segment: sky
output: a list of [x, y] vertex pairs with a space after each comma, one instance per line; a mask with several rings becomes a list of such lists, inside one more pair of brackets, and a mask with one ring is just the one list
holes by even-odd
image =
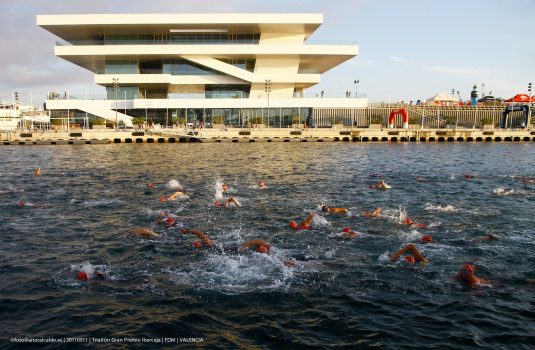
[[2, 37], [0, 41], [0, 65], [3, 69], [0, 78], [0, 97], [10, 101], [13, 91], [17, 91], [22, 101], [42, 104], [48, 91], [69, 91], [70, 95], [104, 94], [104, 89], [94, 83], [93, 73], [55, 56], [54, 47], [57, 37], [36, 25], [36, 14], [143, 13], [320, 13], [324, 15], [323, 24], [309, 40], [323, 42], [359, 43], [359, 55], [323, 74], [319, 84], [309, 89], [309, 94], [324, 91], [327, 96], [342, 95], [349, 90], [354, 94], [354, 81], [359, 79], [358, 94], [365, 94], [370, 102], [424, 100], [439, 92], [459, 91], [462, 100], [468, 99], [473, 85], [477, 85], [479, 92], [484, 83], [484, 94], [507, 98], [517, 93], [527, 93], [528, 82], [535, 82], [535, 1], [531, 0], [339, 0], [206, 0], [127, 0], [0, 0], [3, 10], [0, 14]]

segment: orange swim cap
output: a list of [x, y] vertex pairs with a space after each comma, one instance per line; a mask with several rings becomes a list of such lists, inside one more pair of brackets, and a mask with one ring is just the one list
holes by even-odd
[[159, 201], [163, 203], [164, 202], [167, 200], [162, 196], [160, 196], [159, 199]]
[[299, 226], [297, 222], [295, 221], [290, 221], [289, 223], [289, 227], [293, 229], [297, 229]]
[[344, 227], [342, 231], [345, 233], [350, 233], [353, 231], [348, 227]]
[[192, 241], [192, 246], [196, 248], [198, 248], [202, 247], [203, 243], [202, 241], [194, 241], [193, 243]]
[[165, 221], [166, 225], [170, 226], [174, 224], [175, 224], [175, 220], [172, 218], [169, 217], [165, 219]]
[[475, 269], [473, 265], [469, 264], [465, 264], [462, 268], [462, 270], [466, 271], [472, 274], [474, 273], [474, 269]]
[[404, 259], [407, 262], [411, 264], [414, 264], [416, 262], [415, 258], [411, 255], [407, 255], [409, 256], [405, 256]]
[[262, 253], [266, 253], [268, 252], [268, 248], [264, 245], [259, 245], [256, 250], [257, 252]]
[[425, 243], [431, 243], [433, 239], [432, 240], [432, 236], [428, 235], [424, 235], [422, 238], [422, 242]]
[[408, 225], [412, 225], [413, 223], [412, 219], [408, 217], [404, 219], [403, 222], [404, 224]]
[[77, 275], [77, 279], [82, 281], [86, 281], [88, 280], [88, 276], [86, 272], [82, 271], [79, 271]]

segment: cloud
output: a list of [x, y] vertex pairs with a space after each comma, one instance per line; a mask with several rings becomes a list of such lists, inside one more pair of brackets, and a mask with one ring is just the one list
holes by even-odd
[[483, 77], [501, 74], [503, 73], [501, 71], [497, 71], [489, 70], [478, 68], [462, 67], [442, 66], [422, 66], [421, 69], [423, 70], [446, 74], [462, 76], [469, 77]]
[[412, 64], [415, 63], [411, 60], [403, 58], [396, 56], [388, 56], [388, 59], [392, 61], [402, 63], [408, 64]]

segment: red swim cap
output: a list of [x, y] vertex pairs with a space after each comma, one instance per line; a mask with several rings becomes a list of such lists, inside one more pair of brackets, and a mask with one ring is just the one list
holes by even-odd
[[259, 245], [256, 250], [257, 252], [262, 253], [267, 253], [269, 249], [264, 245]]
[[404, 259], [407, 262], [411, 264], [413, 264], [417, 261], [416, 260], [412, 255], [407, 255], [409, 256], [405, 256]]
[[202, 247], [203, 243], [202, 241], [194, 241], [193, 243], [192, 241], [192, 246], [196, 248], [198, 248]]
[[215, 205], [213, 206], [220, 207], [222, 205], [221, 202], [216, 200], [213, 204]]
[[176, 221], [172, 218], [169, 217], [164, 220], [167, 225], [170, 226], [174, 224], [175, 222]]
[[428, 235], [424, 235], [422, 238], [422, 242], [427, 243], [431, 243], [432, 241], [432, 236]]
[[350, 233], [353, 231], [348, 227], [344, 227], [342, 231], [345, 233]]
[[412, 219], [408, 217], [404, 219], [403, 222], [404, 224], [408, 225], [412, 225], [413, 223]]
[[289, 227], [293, 229], [298, 229], [298, 225], [299, 226], [296, 221], [290, 221], [289, 223]]
[[82, 271], [79, 271], [77, 275], [77, 279], [82, 281], [86, 281], [88, 280], [88, 276], [86, 272]]

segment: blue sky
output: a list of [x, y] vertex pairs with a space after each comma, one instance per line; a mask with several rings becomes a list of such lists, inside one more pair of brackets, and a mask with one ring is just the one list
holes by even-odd
[[366, 94], [370, 102], [426, 99], [436, 93], [459, 90], [462, 98], [467, 99], [473, 85], [485, 84], [484, 93], [507, 98], [517, 93], [527, 93], [527, 83], [535, 81], [535, 1], [531, 0], [460, 0], [444, 1], [422, 0], [322, 0], [273, 0], [267, 1], [247, 0], [207, 1], [177, 0], [129, 1], [111, 0], [19, 0], [7, 2], [3, 0], [0, 21], [3, 25], [3, 37], [0, 43], [2, 72], [0, 80], [0, 98], [10, 99], [11, 91], [18, 91], [23, 100], [29, 100], [31, 90], [34, 102], [42, 102], [48, 90], [67, 91], [73, 94], [102, 94], [104, 89], [94, 84], [92, 73], [54, 56], [53, 49], [56, 37], [35, 25], [35, 14], [100, 13], [132, 13], [275, 12], [324, 13], [324, 23], [310, 39], [315, 41], [358, 42], [360, 51], [359, 56], [325, 73], [320, 83], [309, 92], [325, 91], [326, 95], [343, 95], [346, 90], [354, 91], [354, 80], [359, 79], [358, 94]]

